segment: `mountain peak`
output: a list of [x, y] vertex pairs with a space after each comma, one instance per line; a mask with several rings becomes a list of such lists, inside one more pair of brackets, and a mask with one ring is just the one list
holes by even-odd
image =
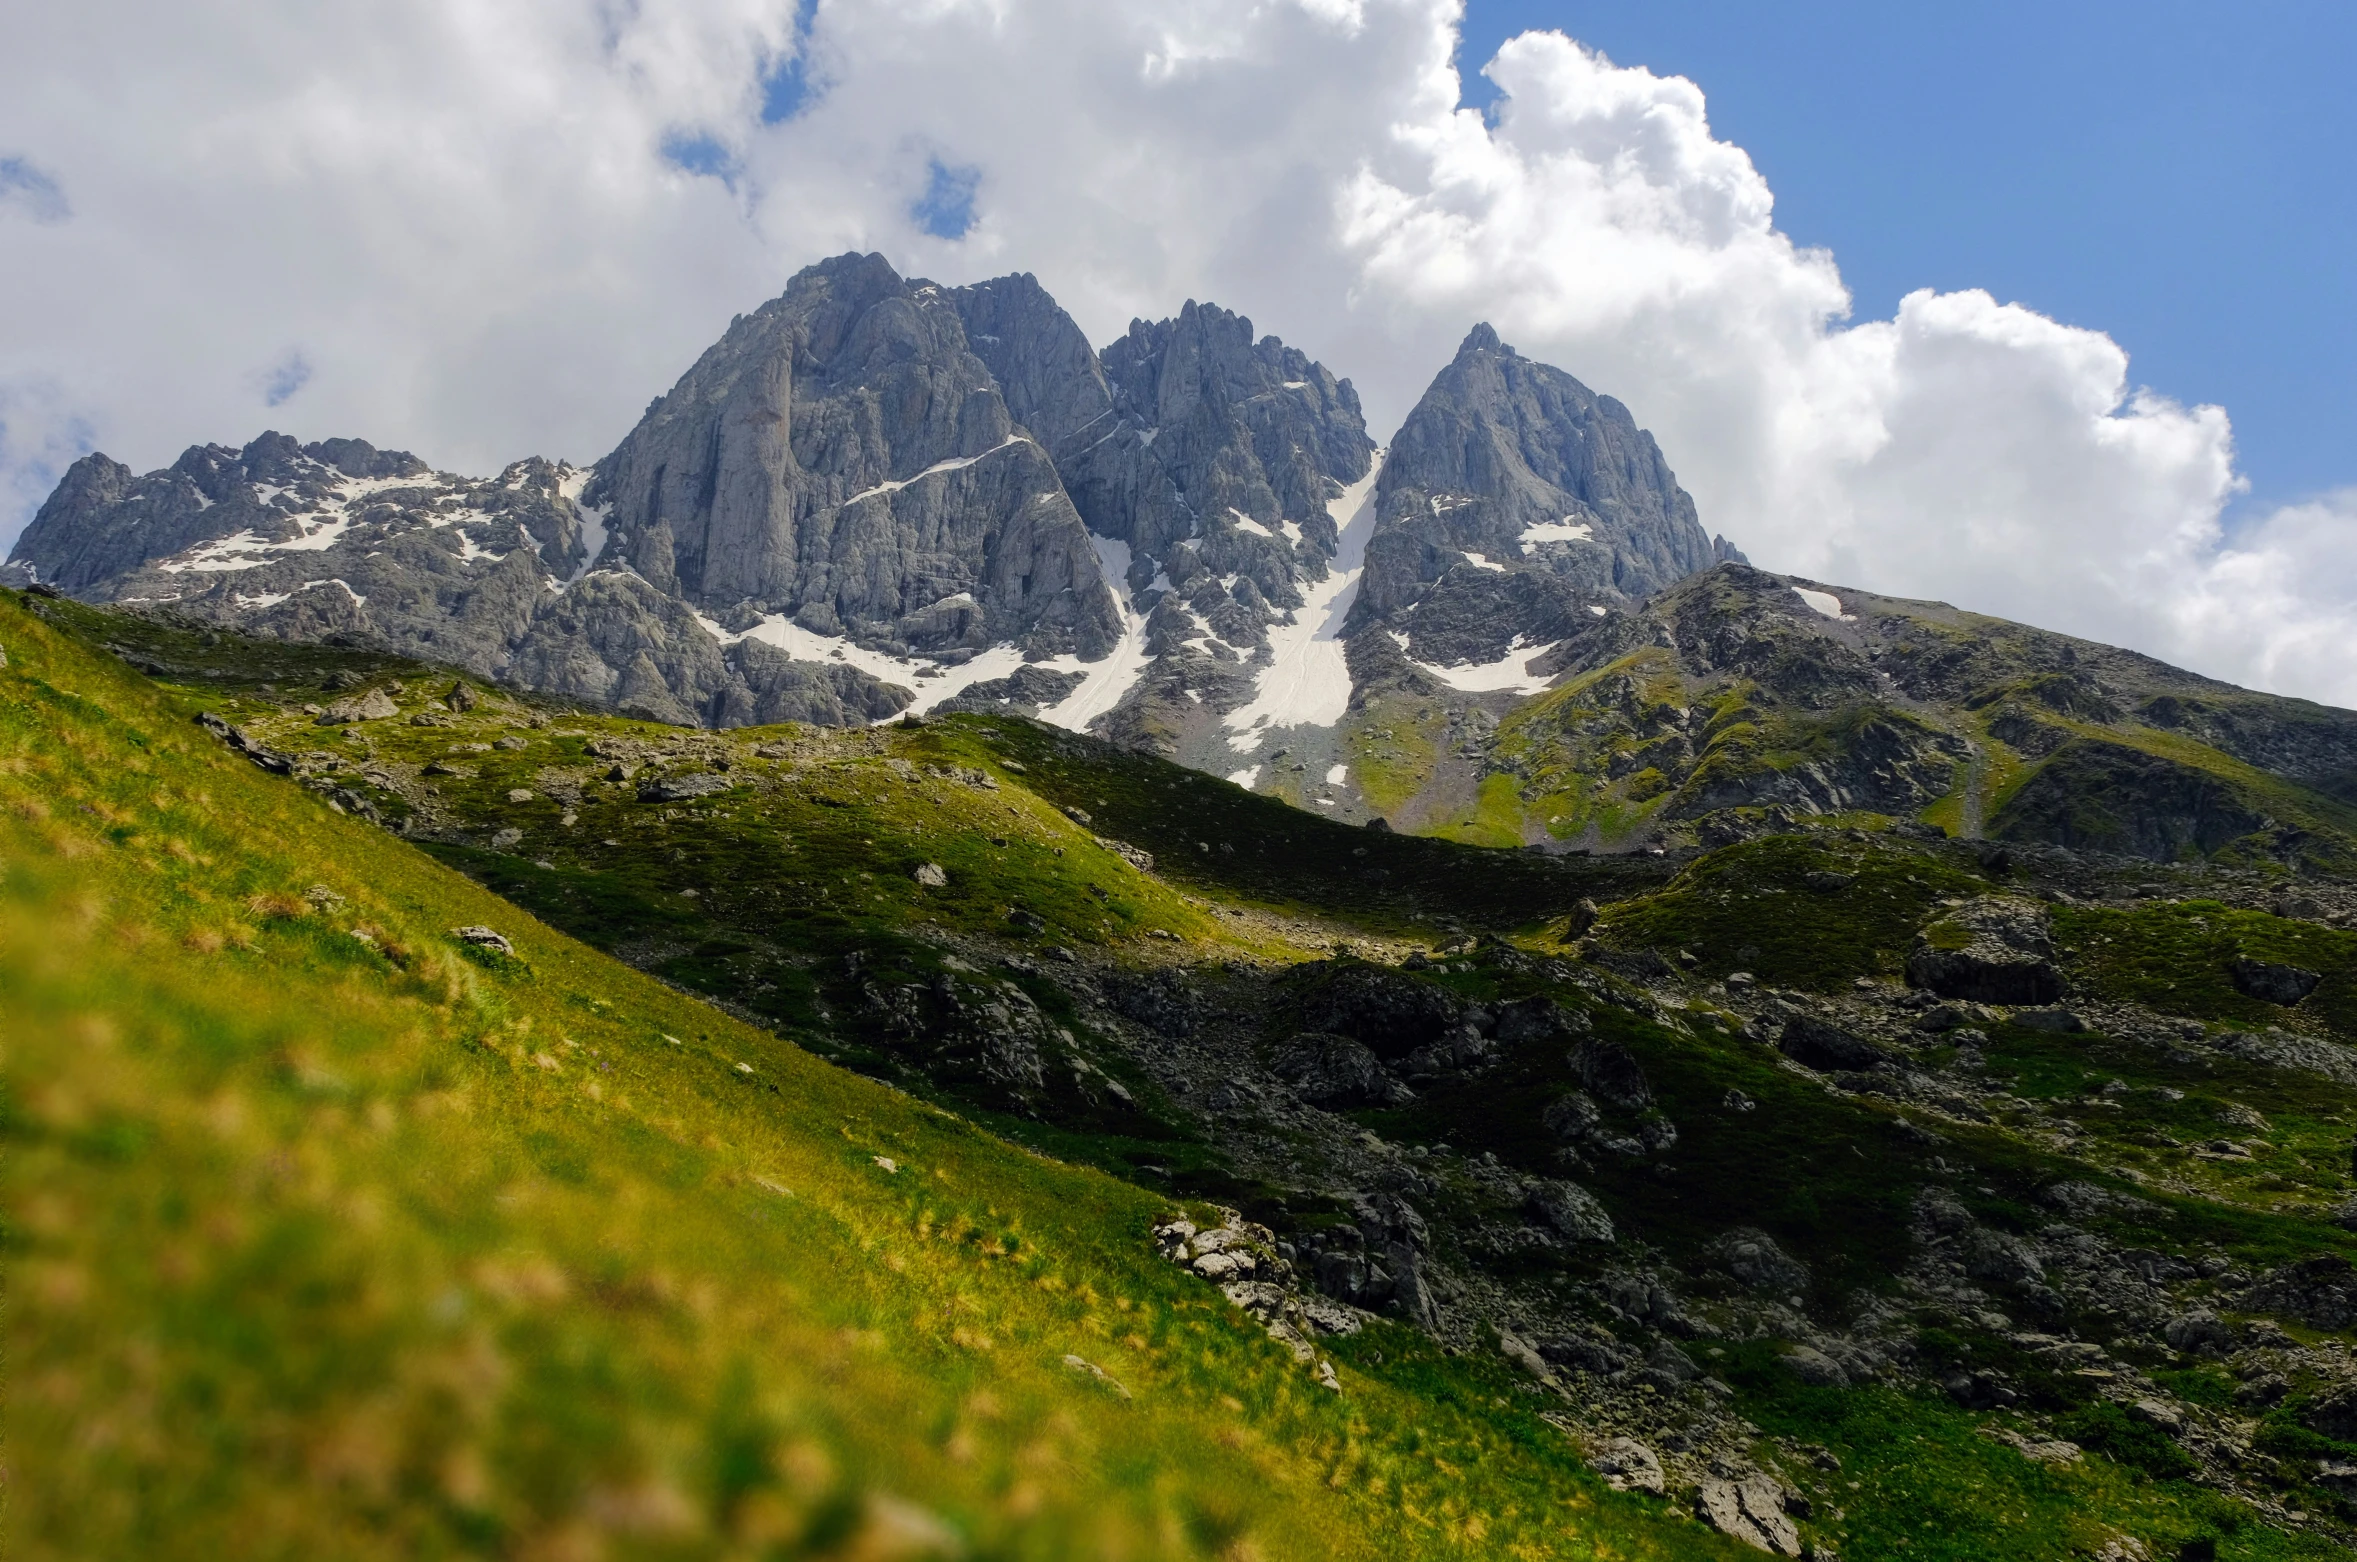
[[1460, 359], [1470, 354], [1478, 352], [1489, 352], [1514, 357], [1514, 350], [1502, 342], [1493, 326], [1484, 321], [1474, 326], [1461, 344], [1457, 354]]

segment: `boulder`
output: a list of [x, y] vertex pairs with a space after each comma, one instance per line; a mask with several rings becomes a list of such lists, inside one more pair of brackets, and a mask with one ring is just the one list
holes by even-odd
[[947, 887], [948, 879], [946, 871], [941, 865], [932, 863], [922, 863], [914, 871], [914, 881], [921, 886], [931, 888]]
[[1592, 1194], [1572, 1183], [1557, 1179], [1533, 1182], [1526, 1196], [1526, 1207], [1559, 1234], [1570, 1241], [1610, 1243], [1615, 1237], [1613, 1224], [1608, 1214]]
[[1507, 1360], [1541, 1382], [1554, 1387], [1558, 1381], [1555, 1374], [1541, 1354], [1528, 1343], [1509, 1331], [1501, 1330], [1499, 1337], [1500, 1350]]
[[1847, 1387], [1850, 1381], [1847, 1371], [1832, 1357], [1812, 1346], [1796, 1343], [1778, 1357], [1780, 1365], [1804, 1383], [1820, 1387]]
[[1658, 1497], [1666, 1494], [1666, 1480], [1659, 1456], [1645, 1444], [1626, 1437], [1614, 1437], [1599, 1444], [1590, 1455], [1589, 1462], [1615, 1490], [1639, 1492]]
[[466, 944], [512, 957], [515, 953], [512, 943], [503, 935], [487, 926], [469, 925], [450, 929], [451, 936]]
[[2321, 1435], [2344, 1441], [2357, 1441], [2357, 1388], [2343, 1388], [2319, 1398], [2301, 1414], [2301, 1421], [2308, 1429]]
[[2171, 1348], [2191, 1354], [2226, 1355], [2234, 1350], [2236, 1342], [2233, 1330], [2216, 1312], [2205, 1308], [2193, 1310], [2172, 1318], [2164, 1325], [2163, 1337]]
[[1303, 1032], [1284, 1043], [1272, 1060], [1272, 1070], [1303, 1100], [1318, 1106], [1374, 1105], [1397, 1106], [1416, 1099], [1414, 1091], [1390, 1074], [1371, 1050], [1347, 1036], [1323, 1032]]
[[2287, 1007], [2297, 1005], [2309, 996], [2322, 981], [2319, 973], [2290, 965], [2237, 957], [2228, 967], [2235, 986], [2244, 996]]
[[1673, 1391], [1701, 1377], [1701, 1370], [1686, 1353], [1670, 1342], [1662, 1341], [1646, 1357], [1645, 1376], [1659, 1387]]
[[1622, 1371], [1630, 1365], [1635, 1354], [1630, 1348], [1595, 1326], [1583, 1325], [1571, 1334], [1542, 1337], [1533, 1344], [1550, 1363], [1602, 1376]]
[[2009, 1005], [2051, 1005], [2063, 995], [2063, 982], [2055, 965], [2048, 913], [2040, 903], [2006, 895], [1975, 899], [1926, 925], [1918, 934], [1906, 966], [1910, 982], [1948, 998]]
[[315, 724], [321, 726], [345, 725], [354, 722], [386, 719], [398, 715], [398, 706], [383, 689], [371, 689], [364, 694], [340, 699], [327, 706], [315, 720]]
[[1773, 1554], [1796, 1557], [1803, 1554], [1797, 1528], [1785, 1511], [1784, 1492], [1777, 1482], [1763, 1473], [1753, 1472], [1736, 1478], [1713, 1476], [1705, 1479], [1698, 1488], [1695, 1504], [1696, 1516], [1728, 1536]]
[[1544, 1126], [1559, 1138], [1568, 1141], [1579, 1141], [1600, 1124], [1603, 1114], [1594, 1099], [1581, 1091], [1571, 1091], [1556, 1099], [1545, 1109], [1542, 1119]]
[[1494, 1034], [1496, 1041], [1503, 1045], [1561, 1040], [1587, 1028], [1586, 1016], [1575, 1011], [1567, 1015], [1551, 998], [1540, 996], [1505, 1002], [1495, 1012]]
[[1997, 1284], [2026, 1285], [2044, 1280], [2043, 1264], [2027, 1242], [2021, 1238], [1976, 1225], [1963, 1232], [1960, 1243], [1961, 1256], [1966, 1273], [1974, 1279]]
[[2002, 1374], [1987, 1369], [1971, 1371], [1958, 1369], [1942, 1380], [1942, 1387], [1956, 1404], [1967, 1410], [1981, 1411], [2006, 1408], [2019, 1401], [2019, 1394]]
[[1794, 1015], [1786, 1024], [1778, 1041], [1779, 1051], [1808, 1067], [1829, 1071], [1869, 1071], [1883, 1067], [1892, 1061], [1888, 1053], [1833, 1023], [1805, 1015]]
[[1766, 1232], [1750, 1227], [1736, 1227], [1723, 1234], [1712, 1246], [1711, 1253], [1736, 1279], [1752, 1290], [1786, 1298], [1804, 1292], [1811, 1281], [1808, 1267], [1784, 1252]]
[[1590, 1038], [1573, 1047], [1568, 1060], [1575, 1076], [1595, 1096], [1612, 1105], [1628, 1111], [1639, 1111], [1651, 1105], [1653, 1097], [1649, 1082], [1634, 1056], [1622, 1044], [1601, 1038]]
[[658, 777], [642, 782], [637, 790], [641, 802], [681, 802], [714, 795], [729, 790], [734, 784], [727, 776], [710, 773], [692, 773], [683, 775]]

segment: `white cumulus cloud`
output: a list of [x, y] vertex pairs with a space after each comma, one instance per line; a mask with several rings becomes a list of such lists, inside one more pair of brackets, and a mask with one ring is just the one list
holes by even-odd
[[263, 0], [86, 0], [0, 18], [0, 166], [38, 172], [38, 199], [0, 201], [0, 537], [12, 533], [65, 458], [91, 444], [144, 469], [198, 440], [241, 441], [270, 423], [307, 438], [351, 432], [474, 471], [529, 452], [594, 459], [724, 326], [812, 258], [858, 246], [947, 282], [1031, 270], [1102, 340], [1195, 296], [1237, 307], [1357, 380], [1378, 435], [1392, 428], [1475, 319], [1623, 401], [1658, 435], [1709, 524], [1769, 566], [1998, 613], [2142, 649], [2259, 686], [2357, 704], [2357, 674], [2336, 651], [2357, 621], [2349, 496], [2285, 510], [2229, 537], [2220, 519], [2237, 488], [2227, 416], [2140, 388], [2119, 345], [1978, 292], [1913, 294], [1890, 320], [1854, 321], [1834, 256], [1796, 246], [1774, 226], [1772, 193], [1743, 150], [1712, 136], [1701, 86], [1619, 66], [1555, 33], [1515, 38], [1486, 68], [1504, 95], [1492, 117], [1457, 108], [1455, 0], [634, 0], [424, 0], [357, 8]]

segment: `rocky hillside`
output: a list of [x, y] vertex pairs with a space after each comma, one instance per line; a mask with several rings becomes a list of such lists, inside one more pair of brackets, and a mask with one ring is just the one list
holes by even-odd
[[[2357, 1141], [2357, 886], [2320, 858], [2296, 876], [2258, 852], [2162, 862], [2085, 842], [1959, 840], [1861, 808], [1724, 801], [1743, 838], [1613, 856], [1491, 851], [1318, 818], [1149, 755], [1006, 715], [959, 714], [849, 733], [798, 725], [713, 734], [524, 698], [418, 664], [201, 634], [48, 600], [46, 634], [113, 647], [156, 672], [229, 757], [395, 832], [537, 917], [802, 1050], [878, 1077], [1049, 1156], [1096, 1165], [1159, 1206], [1133, 1250], [1210, 1284], [1322, 1393], [1406, 1395], [1529, 1451], [1445, 1456], [1464, 1479], [1524, 1480], [1518, 1458], [1565, 1456], [1545, 1495], [1448, 1509], [1498, 1526], [1536, 1510], [1547, 1532], [1447, 1530], [1457, 1551], [1976, 1557], [2330, 1557], [2357, 1541]], [[1978, 624], [1943, 643], [1941, 609], [1806, 589], [1729, 565], [1664, 598], [1672, 646], [1596, 645], [1565, 687], [1654, 648], [1672, 658], [1644, 677], [1776, 684], [1753, 725], [1809, 733], [1870, 686], [1891, 712], [1934, 703], [2064, 727], [2070, 742], [2128, 747], [2156, 707], [2248, 745], [2261, 708], [2138, 659]], [[1769, 592], [1793, 595], [1797, 614], [1754, 646], [1713, 638], [1727, 622], [1760, 623]], [[2071, 712], [2055, 678], [2072, 670], [2117, 713]], [[1846, 788], [1837, 726], [1810, 762]], [[2299, 752], [2327, 766], [2325, 712]]]
[[1969, 839], [2046, 843], [2168, 861], [2194, 858], [2342, 869], [2357, 861], [2357, 714], [2235, 688], [2123, 651], [1949, 607], [1818, 585], [1728, 562], [1686, 579], [1638, 608], [1591, 615], [1530, 664], [1553, 685], [1535, 698], [1503, 693], [1467, 706], [1431, 670], [1372, 634], [1351, 644], [1362, 677], [1343, 741], [1363, 807], [1396, 825], [1497, 844], [1619, 851], [1641, 843], [1717, 845], [1809, 820], [1895, 822]]
[[281, 639], [367, 644], [672, 722], [723, 728], [786, 719], [851, 726], [905, 709], [994, 708], [1113, 736], [1220, 774], [1260, 772], [1277, 789], [1308, 746], [1327, 755], [1356, 688], [1347, 635], [1386, 626], [1453, 691], [1537, 686], [1519, 663], [1565, 634], [1568, 615], [1634, 604], [1715, 556], [1660, 453], [1620, 405], [1476, 332], [1411, 417], [1385, 473], [1349, 381], [1224, 308], [1194, 302], [1097, 350], [1032, 276], [951, 289], [897, 275], [880, 256], [845, 255], [807, 269], [709, 349], [607, 457], [586, 471], [529, 460], [486, 482], [432, 472], [414, 457], [343, 439], [304, 447], [271, 433], [240, 452], [206, 447], [143, 479], [98, 454], [77, 462], [16, 547], [11, 571], [91, 600], [156, 605]]

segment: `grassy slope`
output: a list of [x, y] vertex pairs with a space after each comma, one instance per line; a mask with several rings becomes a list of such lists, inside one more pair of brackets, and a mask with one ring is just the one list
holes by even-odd
[[1729, 847], [1697, 859], [1660, 893], [1614, 907], [1601, 935], [1628, 945], [1692, 951], [1702, 971], [1717, 977], [1747, 969], [1768, 985], [1828, 990], [1862, 976], [1888, 978], [1900, 975], [1914, 932], [1942, 899], [1988, 892], [1986, 880], [1885, 837], [1850, 842], [1833, 837], [1778, 836]]
[[[282, 1153], [380, 1224], [357, 1252], [281, 1233], [291, 1279], [329, 1298], [298, 1314], [250, 1319], [244, 1301], [179, 1302], [184, 1326], [327, 1344], [321, 1360], [361, 1354], [351, 1295], [404, 1327], [352, 1384], [302, 1379], [288, 1447], [352, 1424], [379, 1461], [351, 1481], [287, 1456], [249, 1476], [236, 1522], [318, 1480], [293, 1511], [346, 1527], [457, 1514], [384, 1549], [520, 1548], [585, 1521], [616, 1531], [639, 1499], [693, 1516], [685, 1552], [756, 1523], [878, 1523], [861, 1494], [878, 1486], [918, 1499], [994, 1551], [1219, 1549], [1245, 1531], [1263, 1553], [1354, 1554], [1394, 1527], [1405, 1550], [1685, 1556], [1715, 1543], [1596, 1491], [1508, 1378], [1389, 1325], [1332, 1346], [1351, 1393], [1337, 1407], [1196, 1285], [1143, 1258], [1150, 1195], [1028, 1157], [629, 975], [211, 747], [170, 703], [103, 663], [73, 661], [68, 679], [145, 736], [144, 752], [95, 714], [19, 716], [17, 785], [51, 796], [71, 769], [108, 822], [58, 806], [33, 829], [9, 915], [53, 921], [79, 897], [170, 907], [148, 884], [158, 868], [209, 899], [135, 918], [148, 933], [128, 956], [118, 914], [91, 911], [67, 953], [81, 987], [38, 988], [53, 1071], [89, 1064], [70, 1027], [91, 1012], [129, 1036], [143, 1013], [193, 1017], [138, 1055], [98, 1130], [20, 1115], [20, 1168], [45, 1155], [88, 1180], [70, 1206], [16, 1194], [27, 1293], [107, 1298], [106, 1337], [145, 1339], [178, 1259], [104, 1275], [74, 1233], [83, 1211], [138, 1208], [106, 1251], [175, 1253], [164, 1184], [201, 1223]], [[1646, 889], [1644, 865], [1549, 861], [1340, 828], [1171, 767], [1006, 720], [961, 719], [795, 762], [805, 780], [768, 793], [798, 854], [759, 833], [729, 858], [754, 793], [671, 810], [672, 848], [569, 863], [538, 881], [552, 917], [603, 881], [630, 916], [584, 926], [666, 931], [692, 964], [740, 892], [788, 945], [914, 949], [932, 926], [994, 931], [1020, 890], [1064, 936], [1159, 952], [1146, 927], [1178, 926], [1193, 953], [1287, 956], [1286, 935], [1222, 922], [1213, 909], [1254, 904], [1412, 934], [1445, 917], [1528, 926], [1576, 897]], [[1726, 1223], [1759, 1222], [1814, 1266], [1819, 1309], [1875, 1284], [1905, 1249], [1905, 1190], [1926, 1177], [1927, 1151], [1883, 1104], [1835, 1098], [1783, 1071], [1700, 1009], [1652, 1019], [1558, 991], [1639, 1055], [1682, 1135], [1675, 1181], [1606, 1168], [1595, 1185], [1631, 1237], [1687, 1264]], [[2117, 1456], [2050, 1471], [1990, 1441], [1937, 1393], [1802, 1390], [1760, 1343], [1712, 1359], [1762, 1429], [1835, 1447], [1846, 1469], [1812, 1493], [1845, 1513], [1818, 1530], [1851, 1555], [2063, 1557], [2120, 1528], [2161, 1545], [2216, 1535], [2229, 1558], [2307, 1555], [2115, 1441]], [[1758, 842], [1705, 858], [1668, 890], [1612, 909], [1609, 936], [1751, 965], [1766, 980], [1828, 988], [1885, 968], [1931, 900], [1972, 886], [1902, 842]], [[1554, 1169], [1539, 1112], [1568, 1082], [1559, 1057], [1537, 1057], [1367, 1122], [1402, 1140], [1488, 1146], [1535, 1173]], [[2270, 1212], [2265, 1172], [2234, 1170], [2165, 1208], [2155, 1243], [2207, 1240], [2252, 1266], [2344, 1243], [2340, 1234]], [[428, 1363], [462, 1324], [488, 1339], [510, 1382], [551, 1383], [545, 1407], [502, 1390], [477, 1418], [475, 1466], [400, 1451], [404, 1415], [449, 1442]], [[2025, 1096], [2063, 1105], [2117, 1074], [2143, 1092], [2166, 1061], [2100, 1039], [2004, 1031], [1989, 1050]], [[2039, 1185], [2090, 1169], [2007, 1131], [1940, 1126], [1985, 1218], [2018, 1225]], [[2275, 1078], [2182, 1081], [2197, 1113], [2237, 1093], [2270, 1114], [2293, 1157], [2351, 1094]], [[1159, 885], [1130, 920], [1100, 914], [1077, 880], [1111, 868], [1052, 805], [1089, 809], [1093, 829], [1155, 850]], [[260, 1133], [206, 1179], [159, 1166], [165, 1119], [210, 1122], [218, 1075]], [[1009, 846], [960, 837], [886, 775], [889, 758], [992, 769], [1000, 789], [944, 788], [970, 837], [987, 817]], [[112, 1413], [157, 1376], [251, 1388], [253, 1359], [175, 1345], [88, 1402]], [[468, 965], [439, 933], [459, 920], [495, 922], [520, 937], [526, 968]], [[867, 851], [890, 868], [816, 919], [805, 897], [760, 900], [750, 871], [848, 892]], [[317, 877], [353, 898], [343, 917], [264, 918], [244, 897], [295, 893]], [[556, 750], [479, 755], [482, 823]], [[1497, 951], [1444, 978], [1473, 996], [1513, 996], [1534, 979]], [[917, 898], [904, 863], [950, 852], [970, 900]], [[359, 916], [421, 952], [401, 971], [334, 932]], [[1059, 1367], [1070, 1349], [1142, 1392], [1120, 1408]], [[510, 853], [452, 853], [519, 896], [540, 871]], [[767, 1437], [752, 1498], [712, 1473]], [[218, 1483], [218, 1453], [178, 1451], [172, 1481]], [[1823, 867], [1861, 874], [1842, 894], [1809, 891], [1800, 876]], [[383, 1008], [338, 1041], [309, 1016]], [[379, 747], [465, 734], [376, 724]], [[721, 1438], [744, 1402], [764, 1406], [749, 1445]], [[244, 839], [279, 841], [268, 870], [232, 861]], [[2055, 1381], [2051, 1408], [2087, 1415], [2084, 1386]], [[125, 1371], [91, 1338], [56, 1357]], [[16, 970], [47, 943], [15, 935], [0, 946]], [[207, 1064], [187, 1035], [242, 1036]], [[227, 798], [201, 827], [174, 797]], [[1994, 1361], [2000, 1341], [1927, 1342]], [[30, 628], [0, 623], [20, 672]], [[529, 1501], [497, 1483], [543, 1467]], [[517, 1450], [524, 1419], [565, 1428]], [[170, 841], [227, 865], [173, 865]], [[1762, 1104], [1749, 1114], [1720, 1107], [1731, 1086]], [[679, 1337], [656, 1357], [643, 1318]], [[51, 680], [70, 654], [41, 640]], [[812, 1488], [808, 1450], [836, 1473]], [[81, 1471], [83, 1491], [125, 1482]]]
[[[1710, 1555], [1724, 1546], [1600, 1492], [1559, 1439], [1462, 1363], [1432, 1361], [1390, 1383], [1348, 1369], [1337, 1398], [1199, 1283], [1151, 1260], [1143, 1236], [1158, 1201], [1111, 1179], [1029, 1156], [893, 1091], [840, 1072], [562, 938], [413, 851], [218, 749], [171, 699], [26, 615], [0, 604], [0, 993], [6, 1006], [11, 1525], [18, 1556], [925, 1554], [957, 1538], [982, 1555]], [[445, 933], [463, 922], [503, 928], [521, 958], [474, 957]], [[1063, 1364], [1067, 1352], [1101, 1365], [1132, 1399]]]

